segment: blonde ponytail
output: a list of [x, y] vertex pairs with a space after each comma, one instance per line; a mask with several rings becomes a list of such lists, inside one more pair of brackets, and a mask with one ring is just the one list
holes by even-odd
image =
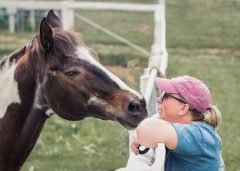
[[211, 107], [207, 109], [207, 110], [204, 114], [204, 121], [210, 125], [216, 130], [218, 130], [220, 124], [222, 120], [222, 118], [220, 110], [215, 106], [211, 106]]

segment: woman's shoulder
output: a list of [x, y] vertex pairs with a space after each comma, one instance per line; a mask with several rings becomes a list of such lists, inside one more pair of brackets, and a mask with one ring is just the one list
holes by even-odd
[[203, 133], [206, 132], [212, 133], [213, 134], [217, 134], [213, 127], [210, 125], [204, 122], [192, 122], [190, 125], [190, 127], [194, 127]]
[[208, 124], [204, 122], [198, 122], [191, 124], [196, 127], [198, 127], [198, 128], [200, 131], [203, 137], [203, 138], [208, 139], [212, 138], [213, 140], [215, 139], [214, 143], [215, 142], [221, 142], [221, 139], [218, 134], [211, 125]]
[[210, 125], [204, 122], [194, 122], [186, 124], [177, 123], [173, 123], [173, 126], [178, 127], [181, 129], [187, 129], [196, 131], [197, 130], [203, 130], [201, 129], [206, 130], [213, 131], [215, 132], [213, 127]]
[[199, 142], [203, 142], [206, 137], [212, 137], [214, 139], [218, 137], [217, 134], [211, 126], [206, 123], [202, 122], [191, 122], [193, 123], [186, 124], [174, 123], [172, 124], [176, 130], [177, 134], [178, 134], [178, 138], [184, 138], [188, 139], [189, 138], [193, 140], [198, 140]]

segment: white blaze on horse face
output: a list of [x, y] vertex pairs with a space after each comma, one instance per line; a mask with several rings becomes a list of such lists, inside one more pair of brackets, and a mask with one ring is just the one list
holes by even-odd
[[0, 118], [4, 117], [4, 115], [6, 111], [8, 106], [13, 103], [21, 103], [19, 95], [17, 82], [14, 79], [14, 74], [16, 66], [15, 63], [11, 64], [10, 66], [9, 61], [7, 58], [7, 60], [2, 69], [1, 71], [0, 69]]
[[110, 72], [104, 67], [92, 56], [91, 55], [88, 49], [84, 47], [78, 47], [77, 52], [78, 53], [76, 53], [81, 60], [84, 60], [92, 64], [93, 65], [94, 65], [106, 73], [110, 78], [111, 79], [123, 90], [126, 90], [136, 95], [139, 99], [143, 98], [138, 92], [130, 88], [122, 81], [116, 76]]

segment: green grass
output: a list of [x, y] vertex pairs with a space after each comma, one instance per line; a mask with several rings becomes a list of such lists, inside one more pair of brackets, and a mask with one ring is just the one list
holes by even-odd
[[[180, 75], [191, 75], [203, 80], [208, 85], [211, 90], [214, 104], [217, 104], [223, 115], [223, 122], [220, 128], [219, 133], [223, 141], [223, 156], [226, 167], [226, 171], [240, 171], [240, 167], [238, 163], [240, 159], [240, 143], [239, 124], [240, 120], [239, 113], [240, 109], [239, 105], [240, 99], [239, 87], [240, 83], [240, 41], [239, 37], [240, 19], [240, 3], [237, 1], [227, 1], [217, 0], [213, 1], [203, 0], [198, 1], [194, 0], [167, 0], [167, 7], [166, 11], [167, 23], [167, 45], [169, 56], [169, 66], [167, 72], [167, 77], [172, 77]], [[73, 122], [65, 121], [56, 116], [54, 116], [48, 120], [36, 145], [31, 155], [23, 167], [22, 171], [28, 171], [30, 167], [34, 167], [34, 171], [42, 170], [51, 171], [112, 171], [126, 164], [128, 153], [128, 147], [127, 131], [118, 124], [111, 122], [107, 122], [94, 119], [89, 119], [79, 122]], [[76, 30], [82, 34], [78, 36], [83, 39], [87, 45], [97, 51], [103, 64], [107, 64], [127, 66], [135, 73], [137, 78], [143, 72], [143, 68], [147, 66], [147, 60], [144, 55], [92, 28], [80, 20], [76, 20]], [[151, 49], [153, 26], [152, 13], [112, 12], [104, 12], [88, 11], [80, 10], [79, 13], [106, 27], [120, 35], [125, 37], [149, 51]], [[19, 33], [12, 35], [4, 31], [0, 31], [0, 55], [7, 54], [29, 42], [34, 33]], [[130, 85], [138, 89], [138, 82], [126, 82]], [[154, 1], [140, 0], [135, 2], [153, 3]]]
[[202, 0], [198, 1], [192, 0], [182, 0], [181, 3], [177, 3], [177, 0], [170, 0], [167, 6], [167, 32], [171, 34], [167, 34], [168, 46], [174, 47], [195, 48], [207, 47], [211, 48], [215, 47], [220, 48], [239, 48], [240, 42], [236, 35], [238, 33], [240, 24], [239, 19], [240, 21], [239, 8], [240, 4], [236, 2], [228, 1], [212, 1]]
[[[30, 159], [26, 163], [23, 170], [27, 170], [33, 165], [36, 171], [49, 170], [54, 171], [52, 170], [60, 171], [67, 170], [71, 171], [88, 170], [96, 171], [105, 170], [113, 170], [125, 163], [126, 159], [127, 151], [126, 147], [128, 143], [127, 140], [128, 133], [118, 125], [111, 122], [97, 121], [93, 119], [89, 119], [79, 122], [72, 122], [64, 121], [55, 116], [50, 119], [44, 129], [42, 134]], [[118, 141], [121, 140], [121, 143]]]

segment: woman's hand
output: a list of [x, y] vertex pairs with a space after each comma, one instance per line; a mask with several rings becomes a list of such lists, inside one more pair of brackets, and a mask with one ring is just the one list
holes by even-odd
[[131, 145], [130, 146], [132, 152], [137, 155], [138, 153], [139, 155], [139, 151], [137, 147], [139, 146], [138, 140], [134, 137], [134, 138]]
[[140, 144], [144, 146], [150, 148], [152, 148], [156, 147], [158, 143], [157, 138], [158, 131], [156, 130], [161, 129], [161, 128], [157, 126], [156, 121], [156, 120], [160, 120], [158, 119], [148, 118], [144, 120], [143, 120], [136, 129], [137, 136], [137, 140], [138, 144]]

